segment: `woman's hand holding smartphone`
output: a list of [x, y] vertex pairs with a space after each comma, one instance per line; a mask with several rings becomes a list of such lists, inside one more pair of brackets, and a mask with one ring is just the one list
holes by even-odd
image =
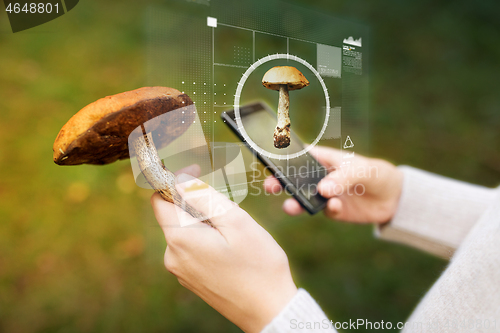
[[[403, 175], [394, 165], [384, 160], [369, 158], [358, 155], [352, 159], [349, 166], [340, 167], [342, 159], [342, 151], [333, 148], [317, 146], [309, 151], [317, 160], [330, 171], [326, 177], [318, 183], [318, 192], [324, 197], [328, 199], [324, 212], [326, 216], [332, 219], [358, 223], [385, 223], [392, 219], [396, 211], [402, 189]], [[284, 201], [283, 210], [290, 215], [298, 215], [304, 212], [303, 208], [293, 197]], [[274, 176], [269, 176], [264, 183], [264, 189], [270, 193], [278, 192], [281, 186], [279, 181]]]
[[[307, 152], [301, 153], [304, 149], [304, 145], [292, 130], [290, 134], [292, 138], [290, 146], [285, 149], [280, 150], [275, 148], [272, 141], [265, 134], [274, 132], [274, 126], [276, 122], [276, 115], [265, 103], [258, 102], [240, 107], [240, 117], [248, 137], [262, 150], [267, 152], [271, 152], [285, 158], [270, 158], [264, 154], [260, 153], [249, 143], [248, 147], [259, 160], [265, 165], [267, 170], [271, 171], [279, 181], [282, 186], [293, 195], [297, 203], [312, 215], [322, 210], [326, 204], [326, 199], [316, 192], [317, 184], [326, 174], [326, 170]], [[221, 116], [224, 121], [235, 134], [244, 142], [246, 139], [239, 130], [235, 118], [236, 116], [234, 110], [223, 112]], [[288, 157], [297, 154], [300, 156], [294, 158]]]

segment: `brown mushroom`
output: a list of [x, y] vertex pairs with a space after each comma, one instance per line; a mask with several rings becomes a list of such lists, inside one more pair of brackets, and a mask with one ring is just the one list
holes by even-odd
[[[212, 222], [186, 203], [175, 189], [175, 175], [164, 166], [159, 157], [153, 141], [164, 147], [184, 133], [193, 122], [194, 114], [190, 112], [176, 114], [168, 119], [168, 123], [152, 120], [168, 112], [192, 105], [192, 100], [186, 95], [173, 88], [161, 87], [146, 87], [100, 99], [86, 106], [73, 116], [61, 129], [53, 145], [53, 159], [56, 164], [61, 165], [95, 164], [102, 165], [131, 157], [129, 152], [135, 152], [140, 169], [148, 182], [163, 199], [177, 205], [193, 216], [212, 226]], [[142, 129], [141, 133], [132, 139], [134, 147], [129, 151], [129, 136], [138, 126]], [[162, 127], [161, 134], [152, 132], [155, 127]], [[148, 121], [148, 133], [144, 125]]]
[[266, 72], [262, 80], [262, 85], [268, 89], [279, 91], [278, 118], [278, 123], [274, 132], [274, 146], [280, 149], [288, 147], [290, 144], [290, 128], [289, 105], [289, 91], [301, 89], [309, 85], [309, 82], [301, 72], [294, 67], [286, 66], [276, 66]]

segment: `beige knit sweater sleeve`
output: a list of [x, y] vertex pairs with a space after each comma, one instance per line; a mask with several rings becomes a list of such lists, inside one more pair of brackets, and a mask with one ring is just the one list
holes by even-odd
[[451, 179], [407, 166], [398, 167], [404, 173], [402, 193], [397, 211], [391, 222], [376, 228], [376, 234], [382, 239], [403, 243], [431, 253], [444, 258], [450, 258], [480, 217], [492, 203], [496, 195], [496, 190], [491, 189]]
[[[403, 188], [398, 209], [392, 221], [378, 228], [376, 232], [380, 238], [403, 243], [446, 258], [453, 256], [446, 270], [428, 292], [407, 321], [404, 333], [425, 332], [500, 332], [500, 188], [494, 190], [457, 181], [405, 166], [401, 166], [404, 176]], [[306, 291], [300, 289], [298, 293], [272, 322], [264, 328], [263, 333], [308, 332], [336, 332], [323, 311]]]

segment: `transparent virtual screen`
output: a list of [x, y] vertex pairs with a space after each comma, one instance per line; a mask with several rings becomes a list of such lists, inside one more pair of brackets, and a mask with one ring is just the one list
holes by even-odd
[[[208, 183], [220, 184], [219, 189], [251, 181], [249, 175], [255, 167], [255, 159], [247, 158], [240, 140], [228, 127], [220, 117], [223, 112], [239, 107], [258, 102], [265, 103], [278, 116], [279, 92], [263, 86], [262, 79], [266, 72], [275, 66], [291, 66], [300, 71], [310, 83], [300, 90], [289, 90], [289, 111], [290, 127], [300, 140], [291, 140], [289, 148], [279, 149], [273, 146], [273, 132], [277, 124], [277, 119], [263, 113], [261, 117], [240, 120], [249, 139], [264, 152], [286, 159], [287, 165], [300, 165], [307, 162], [308, 155], [296, 154], [304, 149], [303, 143], [328, 146], [343, 150], [346, 165], [354, 154], [367, 152], [369, 144], [368, 107], [368, 54], [369, 32], [368, 27], [333, 17], [327, 14], [275, 0], [263, 1], [238, 1], [212, 0], [208, 1], [179, 1], [176, 6], [152, 6], [145, 12], [147, 37], [147, 84], [173, 87], [190, 96], [196, 108], [197, 134], [184, 136], [178, 144], [184, 155], [195, 156], [189, 152], [194, 146], [190, 141], [202, 138], [204, 143], [201, 149], [208, 151], [201, 160], [206, 164], [205, 174], [211, 175], [222, 167], [215, 162], [229, 160], [227, 149], [220, 149], [220, 145], [229, 144], [240, 149], [242, 156], [233, 173], [242, 176], [237, 179], [222, 176]], [[274, 55], [275, 59], [263, 61]]]

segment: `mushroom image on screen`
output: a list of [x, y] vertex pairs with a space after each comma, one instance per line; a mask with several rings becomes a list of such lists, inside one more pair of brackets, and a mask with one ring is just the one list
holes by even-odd
[[[100, 99], [86, 106], [77, 113], [62, 127], [53, 145], [53, 161], [59, 165], [72, 165], [87, 164], [102, 165], [129, 158], [131, 151], [135, 152], [140, 169], [147, 181], [155, 191], [161, 195], [163, 199], [180, 207], [194, 217], [212, 226], [211, 221], [186, 203], [175, 189], [175, 175], [164, 166], [152, 141], [151, 131], [155, 129], [148, 125], [148, 133], [144, 125], [147, 121], [150, 125], [152, 120], [164, 114], [194, 104], [188, 95], [184, 94], [173, 88], [161, 87], [145, 87]], [[193, 122], [195, 115], [191, 112], [179, 113], [169, 118], [169, 123], [153, 122], [154, 126], [164, 126], [161, 132], [163, 136], [155, 138], [164, 147], [183, 134]], [[134, 146], [129, 152], [129, 136], [138, 126], [142, 129], [141, 134], [131, 140]]]
[[286, 66], [278, 66], [272, 68], [266, 72], [262, 80], [262, 85], [268, 89], [279, 91], [279, 100], [277, 116], [278, 118], [278, 122], [274, 132], [274, 147], [281, 149], [290, 146], [290, 131], [289, 102], [289, 91], [301, 89], [309, 85], [309, 82], [301, 72], [294, 67]]

